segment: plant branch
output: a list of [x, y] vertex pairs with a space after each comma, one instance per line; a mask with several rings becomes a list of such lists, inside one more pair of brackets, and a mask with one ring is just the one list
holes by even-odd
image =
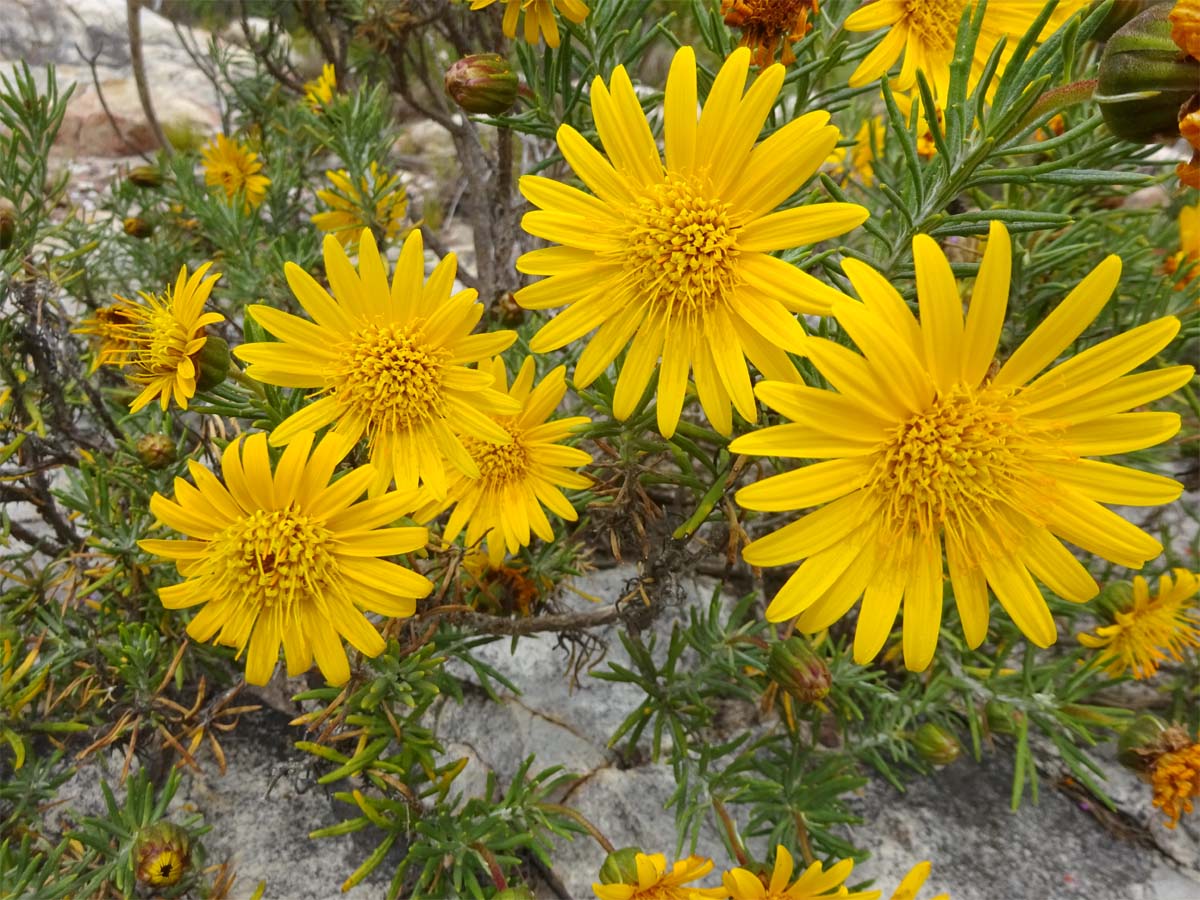
[[145, 116], [152, 132], [161, 149], [169, 158], [174, 152], [162, 129], [154, 111], [145, 72], [140, 25], [140, 16], [141, 0], [127, 0], [127, 24], [130, 48], [131, 66], [140, 102]]

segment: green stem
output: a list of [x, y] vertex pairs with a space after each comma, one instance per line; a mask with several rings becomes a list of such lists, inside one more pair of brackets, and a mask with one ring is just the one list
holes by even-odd
[[248, 376], [246, 372], [235, 362], [231, 359], [228, 374], [230, 378], [237, 383], [248, 389], [261, 399], [266, 399], [265, 389], [263, 384]]
[[490, 877], [498, 891], [503, 891], [509, 887], [503, 873], [502, 869], [494, 855], [486, 846], [479, 842], [475, 842], [471, 846], [480, 854], [488, 868]]
[[733, 851], [739, 864], [744, 867], [748, 867], [751, 862], [738, 835], [736, 826], [722, 801], [714, 797], [712, 801], [713, 808], [721, 822], [727, 836], [729, 845]]
[[575, 821], [608, 853], [615, 853], [615, 847], [599, 829], [581, 813], [570, 807], [563, 805], [551, 803], [543, 803], [539, 805], [544, 809], [563, 815]]
[[1200, 399], [1198, 399], [1195, 391], [1190, 384], [1182, 386], [1181, 392], [1185, 401], [1196, 416], [1200, 420]]

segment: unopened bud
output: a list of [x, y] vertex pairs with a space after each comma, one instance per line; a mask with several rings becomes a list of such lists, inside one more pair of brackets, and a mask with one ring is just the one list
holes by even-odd
[[957, 739], [943, 728], [932, 722], [926, 722], [919, 727], [912, 739], [913, 745], [921, 759], [934, 765], [943, 766], [953, 762], [961, 755], [961, 748]]
[[12, 202], [5, 198], [0, 197], [0, 250], [6, 250], [12, 245], [15, 232], [16, 218], [16, 209]]
[[138, 458], [142, 465], [149, 469], [156, 470], [164, 468], [171, 464], [176, 458], [177, 448], [173, 439], [163, 434], [148, 434], [143, 436], [137, 441], [136, 448]]
[[144, 187], [148, 188], [161, 186], [162, 182], [162, 176], [160, 171], [157, 166], [144, 165], [133, 168], [127, 175], [129, 182], [139, 187]]
[[1122, 580], [1106, 583], [1092, 603], [1092, 609], [1094, 613], [1109, 621], [1114, 621], [1117, 613], [1129, 610], [1133, 604], [1133, 586], [1131, 582]]
[[534, 893], [527, 887], [521, 885], [516, 887], [509, 887], [495, 894], [492, 900], [534, 900]]
[[123, 226], [125, 233], [135, 238], [144, 239], [152, 235], [154, 227], [151, 223], [140, 217], [126, 217], [123, 222]]
[[1023, 714], [1007, 703], [993, 699], [988, 701], [985, 707], [985, 716], [989, 731], [993, 734], [1009, 736], [1016, 734]]
[[192, 357], [197, 371], [197, 391], [210, 390], [223, 382], [226, 378], [230, 363], [230, 353], [228, 344], [220, 337], [209, 335], [200, 351]]
[[1117, 746], [1117, 759], [1124, 766], [1136, 772], [1145, 772], [1152, 766], [1167, 727], [1159, 718], [1149, 714], [1141, 714], [1119, 735]]
[[143, 884], [155, 887], [166, 887], [177, 884], [185, 873], [190, 863], [190, 841], [186, 832], [177, 825], [167, 822], [159, 822], [144, 829], [139, 833], [134, 847], [133, 856], [136, 879]]
[[638, 847], [627, 847], [612, 852], [605, 858], [599, 873], [600, 882], [604, 884], [638, 884], [638, 876], [636, 862], [637, 856], [643, 852]]
[[1170, 4], [1158, 4], [1137, 15], [1119, 29], [1106, 44], [1099, 66], [1097, 87], [1094, 95], [1106, 123], [1114, 135], [1129, 141], [1145, 144], [1178, 136], [1179, 109], [1200, 91], [1200, 61], [1184, 54], [1172, 39], [1168, 14], [1171, 10]]
[[444, 82], [446, 91], [460, 108], [471, 113], [498, 115], [510, 109], [515, 102], [518, 91], [518, 79], [507, 59], [499, 54], [487, 53], [468, 56], [456, 61], [446, 72]]
[[[1114, 0], [1107, 15], [1093, 34], [1092, 39], [1098, 42], [1104, 42], [1111, 38], [1114, 33], [1134, 17], [1148, 8], [1156, 0]], [[1092, 9], [1101, 5], [1105, 0], [1096, 0], [1092, 5]]]
[[767, 674], [785, 692], [800, 703], [815, 703], [829, 694], [833, 678], [825, 660], [814, 652], [807, 640], [799, 636], [792, 636], [786, 640], [772, 643], [768, 657]]

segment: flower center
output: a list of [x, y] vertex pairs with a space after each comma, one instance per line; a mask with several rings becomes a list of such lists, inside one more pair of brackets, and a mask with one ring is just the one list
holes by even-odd
[[529, 469], [529, 454], [521, 437], [521, 433], [512, 420], [500, 420], [499, 424], [507, 431], [512, 439], [508, 444], [500, 445], [464, 437], [464, 443], [468, 452], [479, 467], [482, 480], [490, 487], [503, 487], [523, 479]]
[[735, 282], [735, 266], [738, 255], [735, 239], [741, 226], [731, 221], [730, 204], [709, 198], [697, 179], [668, 172], [666, 180], [649, 188], [638, 201], [627, 209], [626, 245], [621, 255], [628, 281], [637, 295], [648, 299], [656, 311], [687, 315], [702, 312], [727, 298]]
[[371, 324], [357, 332], [342, 348], [342, 354], [329, 379], [330, 389], [349, 413], [366, 419], [369, 434], [400, 431], [418, 423], [446, 417], [442, 390], [443, 367], [449, 363], [452, 355], [443, 348], [428, 345], [419, 321], [407, 327], [393, 323]]
[[176, 318], [167, 306], [154, 308], [143, 325], [143, 332], [146, 336], [137, 363], [144, 369], [150, 372], [175, 371], [183, 358], [189, 338], [187, 331]]
[[[944, 530], [959, 537], [990, 535], [1002, 543], [1004, 531], [995, 518], [999, 506], [1016, 504], [1029, 493], [1028, 484], [1041, 482], [1030, 464], [1028, 455], [1040, 441], [1022, 429], [1020, 419], [1011, 412], [1003, 395], [977, 395], [957, 387], [924, 411], [895, 427], [879, 450], [868, 484], [899, 533], [933, 536]], [[973, 542], [960, 539], [959, 544], [976, 555], [988, 553], [996, 548], [974, 546]]]
[[905, 0], [905, 20], [930, 50], [948, 52], [953, 48], [960, 19], [967, 4], [967, 0]]
[[241, 597], [245, 603], [262, 611], [280, 604], [286, 614], [294, 602], [307, 596], [319, 595], [335, 573], [336, 563], [329, 550], [333, 534], [316, 521], [289, 508], [284, 510], [258, 510], [232, 524], [214, 538], [213, 547], [219, 589]]

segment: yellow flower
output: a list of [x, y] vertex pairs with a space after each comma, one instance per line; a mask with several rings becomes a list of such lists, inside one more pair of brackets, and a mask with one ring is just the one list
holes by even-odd
[[1142, 576], [1134, 576], [1132, 605], [1116, 613], [1114, 624], [1096, 627], [1096, 636], [1085, 633], [1077, 635], [1080, 643], [1089, 648], [1103, 648], [1098, 661], [1110, 675], [1118, 676], [1129, 672], [1136, 679], [1150, 678], [1156, 673], [1160, 663], [1169, 658], [1180, 662], [1182, 649], [1200, 647], [1200, 610], [1191, 607], [1190, 600], [1200, 589], [1200, 578], [1184, 569], [1173, 569], [1175, 580], [1166, 574], [1161, 577], [1157, 596], [1151, 598], [1148, 583]]
[[99, 344], [93, 370], [101, 364], [129, 367], [125, 377], [144, 388], [131, 404], [131, 412], [138, 412], [156, 398], [165, 411], [172, 396], [180, 407], [185, 409], [197, 390], [197, 358], [206, 344], [205, 326], [225, 320], [221, 314], [202, 310], [219, 275], [205, 276], [212, 263], [205, 263], [188, 278], [186, 266], [181, 268], [175, 284], [162, 297], [139, 291], [140, 303], [115, 294], [116, 304], [98, 311], [92, 319], [86, 320], [76, 332], [99, 337]]
[[1175, 286], [1176, 290], [1183, 290], [1195, 278], [1200, 274], [1200, 203], [1193, 206], [1184, 206], [1179, 213], [1180, 250], [1166, 261], [1166, 271], [1172, 275], [1183, 269], [1191, 268], [1181, 275]]
[[567, 469], [593, 462], [587, 451], [560, 445], [573, 429], [590, 421], [587, 417], [570, 417], [547, 422], [566, 392], [565, 366], [556, 367], [534, 388], [535, 365], [533, 357], [527, 357], [510, 389], [504, 362], [498, 357], [478, 367], [494, 376], [493, 386], [520, 404], [519, 414], [493, 418], [511, 439], [505, 444], [467, 438], [464, 443], [480, 474], [477, 478], [455, 475], [445, 501], [436, 503], [434, 511], [454, 506], [443, 538], [450, 543], [466, 527], [466, 546], [473, 547], [486, 538], [488, 559], [493, 568], [501, 565], [505, 552], [514, 553], [531, 542], [531, 533], [550, 543], [555, 537], [543, 506], [569, 522], [577, 520], [577, 512], [558, 488], [584, 489], [592, 484], [589, 478]]
[[136, 879], [143, 884], [153, 887], [171, 886], [179, 882], [189, 866], [191, 853], [190, 840], [185, 830], [169, 822], [161, 821], [145, 828], [139, 833], [133, 849], [133, 865]]
[[632, 340], [617, 382], [612, 408], [620, 421], [633, 413], [654, 371], [658, 368], [658, 427], [665, 437], [675, 433], [692, 369], [700, 403], [716, 430], [732, 433], [731, 403], [748, 422], [758, 414], [745, 358], [770, 378], [800, 382], [786, 351], [798, 351], [806, 336], [794, 313], [826, 313], [840, 293], [769, 253], [818, 242], [842, 234], [866, 220], [867, 209], [853, 204], [829, 203], [770, 212], [799, 188], [826, 159], [839, 137], [826, 112], [811, 112], [785, 125], [756, 147], [754, 143], [783, 83], [785, 71], [779, 64], [766, 68], [743, 97], [751, 54], [745, 47], [735, 50], [721, 68], [697, 122], [696, 63], [690, 46], [677, 50], [667, 81], [665, 100], [665, 166], [625, 68], [616, 68], [609, 87], [598, 77], [590, 89], [596, 128], [612, 162], [595, 151], [574, 128], [563, 124], [556, 135], [562, 153], [592, 194], [537, 176], [523, 176], [519, 189], [539, 209], [524, 215], [525, 231], [560, 245], [524, 254], [516, 264], [521, 273], [550, 276], [515, 293], [518, 304], [531, 310], [568, 306], [534, 336], [529, 346], [536, 354], [557, 349], [598, 328], [575, 367], [575, 385], [590, 385]]
[[[850, 87], [860, 87], [881, 78], [903, 54], [902, 69], [892, 85], [896, 90], [907, 91], [916, 85], [916, 70], [922, 69], [937, 97], [945, 98], [948, 92], [949, 72], [960, 18], [967, 7], [975, 8], [974, 0], [876, 0], [863, 5], [845, 20], [844, 28], [855, 33], [889, 29], [878, 44], [861, 62], [849, 79]], [[968, 84], [974, 87], [997, 43], [1007, 35], [1007, 40], [995, 78], [999, 79], [1016, 46], [1046, 5], [1042, 0], [992, 0], [985, 10]], [[1038, 39], [1044, 40], [1074, 14], [1088, 5], [1089, 0], [1060, 0]]]
[[202, 156], [206, 184], [211, 187], [220, 187], [229, 201], [241, 194], [243, 197], [243, 208], [245, 212], [259, 205], [264, 198], [270, 180], [261, 173], [263, 166], [257, 155], [246, 147], [222, 134], [217, 134], [213, 142], [204, 148]]
[[[577, 25], [585, 20], [591, 10], [580, 0], [501, 0], [506, 4], [502, 24], [503, 33], [510, 39], [516, 38], [518, 19], [524, 10], [523, 39], [529, 44], [537, 44], [544, 32], [547, 45], [552, 48], [557, 48], [561, 41], [557, 22], [554, 14], [555, 10]], [[470, 10], [479, 10], [491, 5], [497, 0], [472, 0]]]
[[376, 162], [371, 162], [368, 174], [361, 177], [357, 187], [346, 170], [326, 171], [326, 177], [335, 187], [317, 191], [317, 195], [331, 210], [311, 216], [313, 223], [322, 231], [330, 233], [352, 253], [357, 246], [358, 236], [364, 228], [377, 228], [388, 241], [392, 239], [401, 231], [407, 209], [407, 195], [397, 176], [381, 172]]
[[739, 29], [742, 33], [740, 45], [754, 50], [753, 64], [762, 67], [768, 66], [774, 62], [778, 46], [782, 42], [781, 62], [787, 66], [796, 60], [792, 45], [802, 39], [813, 28], [809, 17], [815, 17], [818, 5], [817, 0], [722, 0], [721, 11], [725, 25]]
[[593, 890], [598, 900], [696, 900], [709, 897], [719, 898], [726, 896], [725, 890], [718, 888], [705, 889], [685, 886], [688, 882], [697, 880], [707, 874], [713, 867], [712, 860], [702, 857], [692, 856], [674, 863], [670, 872], [666, 871], [666, 857], [662, 854], [638, 854], [636, 856], [637, 884], [609, 884], [593, 883]]
[[[917, 896], [931, 872], [931, 864], [926, 860], [915, 865], [906, 875], [889, 900], [916, 900]], [[950, 900], [949, 895], [941, 892], [930, 900]]]
[[848, 892], [844, 885], [853, 868], [853, 860], [845, 859], [824, 870], [819, 860], [808, 866], [796, 881], [789, 884], [794, 866], [792, 855], [783, 846], [778, 844], [773, 871], [767, 883], [746, 869], [736, 868], [723, 874], [723, 884], [732, 900], [822, 900], [836, 898], [840, 900], [878, 900], [880, 891]]
[[846, 297], [833, 305], [833, 315], [862, 355], [830, 340], [809, 337], [802, 350], [835, 390], [767, 381], [756, 386], [759, 399], [792, 421], [735, 439], [730, 452], [826, 460], [740, 489], [738, 503], [765, 512], [822, 507], [745, 547], [744, 559], [757, 567], [805, 561], [778, 592], [766, 613], [771, 622], [797, 617], [801, 632], [818, 632], [842, 617], [862, 596], [853, 653], [859, 664], [875, 658], [892, 629], [903, 598], [903, 650], [907, 667], [923, 671], [932, 660], [942, 616], [944, 581], [943, 550], [967, 643], [974, 649], [986, 638], [989, 610], [988, 587], [1029, 641], [1043, 648], [1056, 640], [1056, 625], [1034, 578], [1065, 599], [1082, 603], [1096, 594], [1098, 585], [1062, 540], [1124, 566], [1137, 568], [1161, 552], [1160, 542], [1100, 504], [1157, 505], [1175, 500], [1182, 486], [1168, 478], [1087, 458], [1148, 448], [1177, 433], [1180, 416], [1165, 412], [1129, 412], [1184, 385], [1194, 371], [1187, 365], [1128, 375], [1169, 343], [1181, 325], [1167, 316], [1106, 340], [1047, 370], [1099, 314], [1117, 283], [1122, 263], [1113, 255], [1101, 262], [999, 367], [993, 364], [1010, 291], [1011, 241], [1003, 225], [993, 222], [966, 319], [951, 267], [934, 240], [921, 234], [912, 241], [920, 323], [884, 275], [853, 259], [842, 264], [862, 303]]
[[833, 167], [833, 174], [844, 181], [853, 175], [863, 186], [870, 187], [876, 182], [872, 165], [876, 155], [883, 149], [886, 132], [881, 115], [877, 115], [864, 120], [855, 136], [855, 144], [852, 148], [836, 147], [825, 162]]
[[350, 672], [341, 637], [367, 656], [378, 656], [386, 644], [361, 610], [397, 617], [412, 616], [416, 600], [429, 594], [433, 584], [424, 576], [379, 557], [411, 552], [425, 546], [428, 531], [420, 527], [380, 528], [410, 510], [414, 494], [390, 492], [361, 503], [355, 502], [377, 476], [370, 464], [352, 470], [331, 484], [329, 478], [353, 444], [337, 435], [327, 435], [310, 454], [314, 436], [304, 435], [291, 442], [272, 472], [266, 437], [262, 432], [230, 443], [222, 457], [224, 484], [204, 466], [189, 460], [194, 486], [177, 479], [174, 501], [155, 493], [150, 508], [159, 521], [191, 538], [183, 541], [141, 540], [142, 550], [173, 560], [185, 581], [159, 590], [160, 600], [168, 610], [204, 605], [186, 629], [194, 641], [214, 641], [246, 653], [246, 681], [265, 685], [275, 669], [282, 641], [289, 677], [303, 674], [315, 661], [330, 685], [347, 682]]
[[513, 331], [470, 334], [484, 312], [474, 289], [451, 294], [457, 259], [449, 253], [425, 281], [421, 232], [415, 230], [404, 244], [389, 288], [386, 262], [369, 230], [361, 233], [358, 272], [332, 235], [324, 239], [324, 261], [334, 298], [293, 262], [284, 266], [289, 285], [312, 322], [261, 304], [248, 307], [253, 319], [282, 341], [243, 344], [234, 353], [250, 364], [246, 374], [267, 384], [314, 390], [317, 399], [282, 422], [271, 434], [271, 445], [282, 446], [335, 422], [335, 431], [354, 442], [366, 434], [377, 475], [370, 494], [381, 493], [394, 478], [399, 489], [411, 490], [422, 481], [436, 498], [447, 495], [446, 463], [473, 478], [481, 473], [458, 434], [505, 445], [511, 437], [492, 417], [518, 414], [521, 404], [492, 387], [493, 375], [466, 366], [501, 352], [516, 339]]
[[1190, 743], [1185, 746], [1164, 753], [1157, 758], [1150, 772], [1150, 778], [1153, 789], [1153, 805], [1162, 810], [1167, 819], [1166, 827], [1172, 830], [1176, 827], [1181, 816], [1192, 812], [1194, 807], [1193, 798], [1200, 796], [1200, 744]]
[[317, 78], [304, 84], [306, 102], [315, 111], [330, 103], [336, 93], [337, 85], [335, 70], [333, 64], [325, 63], [322, 68], [322, 74]]

